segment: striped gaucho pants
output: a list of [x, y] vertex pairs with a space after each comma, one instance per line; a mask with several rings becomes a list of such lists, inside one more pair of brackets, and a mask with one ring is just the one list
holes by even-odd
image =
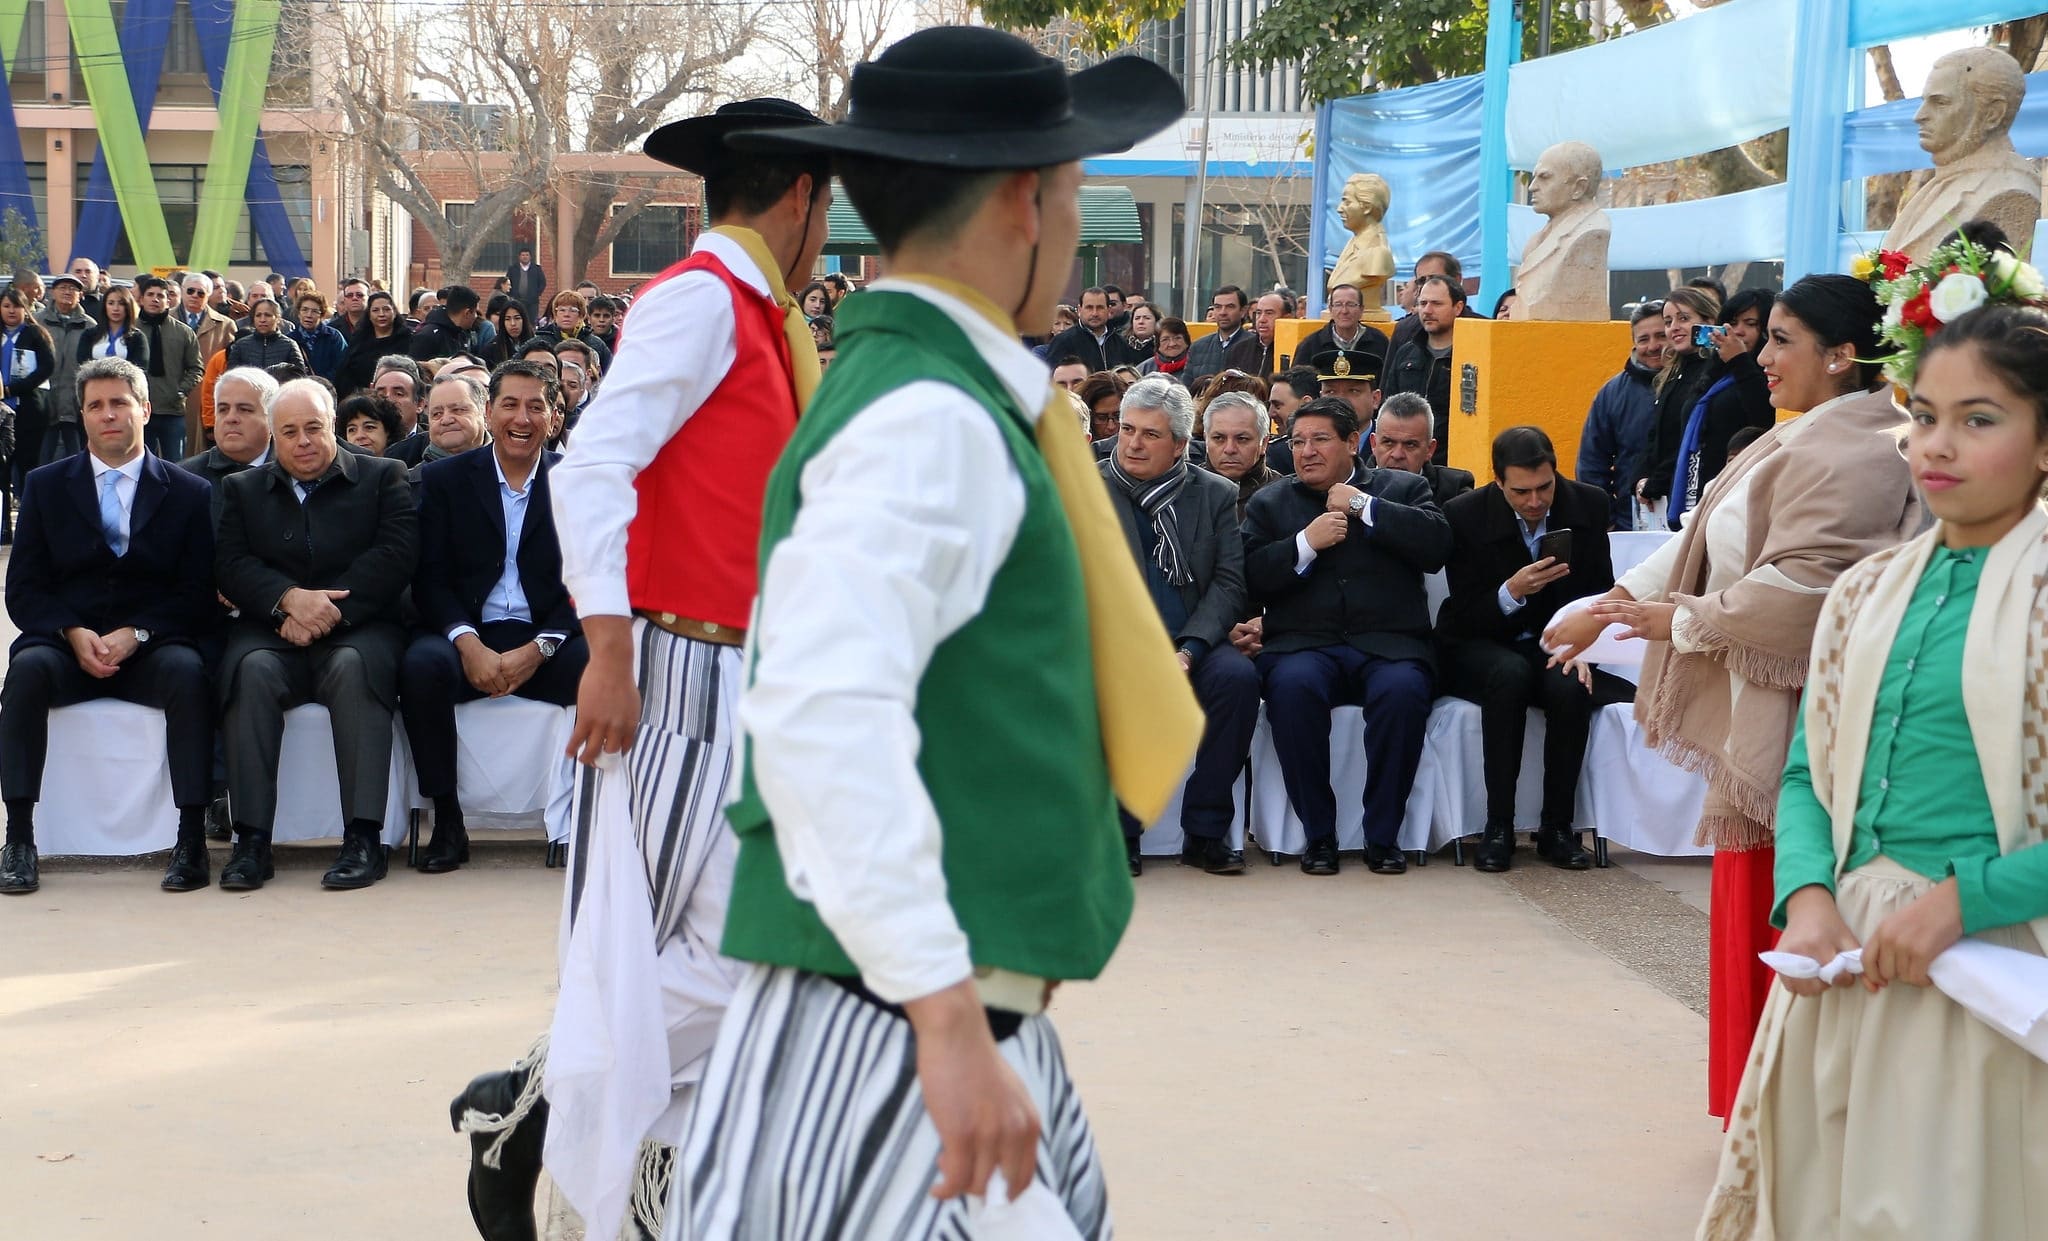
[[[623, 1237], [659, 1237], [673, 1152], [692, 1085], [703, 1073], [728, 999], [746, 969], [717, 953], [730, 893], [735, 844], [722, 811], [738, 765], [737, 699], [743, 683], [743, 648], [681, 638], [638, 618], [634, 623], [636, 677], [643, 705], [634, 744], [614, 765], [577, 769], [565, 917], [563, 983], [548, 1051], [551, 1134], [564, 1114], [557, 1081], [580, 1092], [585, 1116], [662, 1113], [640, 1155]], [[548, 1148], [548, 1170], [565, 1186], [576, 1179], [575, 1166], [620, 1167], [617, 1144], [604, 1153]], [[646, 917], [651, 910], [651, 952], [641, 953], [631, 924], [609, 920]], [[578, 952], [579, 935], [589, 944], [626, 944], [631, 953]], [[571, 1062], [598, 1069], [579, 1083], [572, 1077]], [[632, 1063], [635, 1052], [640, 1071], [617, 1070], [608, 1077], [602, 1066]]]
[[[731, 1000], [678, 1157], [663, 1241], [972, 1241], [980, 1235], [968, 1201], [931, 1199], [940, 1144], [922, 1101], [909, 1020], [819, 974], [754, 965]], [[1041, 1121], [1034, 1189], [1049, 1190], [1073, 1231], [1030, 1234], [1108, 1241], [1113, 1231], [1095, 1143], [1052, 1025], [1042, 1014], [1026, 1018], [998, 1049], [1026, 1085]]]

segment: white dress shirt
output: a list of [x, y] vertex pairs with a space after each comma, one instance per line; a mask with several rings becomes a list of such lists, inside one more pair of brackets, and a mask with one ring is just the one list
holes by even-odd
[[[774, 823], [776, 844], [792, 892], [815, 908], [878, 997], [899, 1003], [929, 995], [971, 976], [968, 942], [947, 900], [937, 813], [916, 767], [921, 737], [913, 713], [922, 676], [936, 647], [978, 613], [1024, 519], [1025, 493], [1020, 473], [990, 412], [953, 385], [920, 380], [885, 394], [859, 412], [800, 476], [802, 503], [794, 527], [767, 561], [750, 636], [755, 677], [739, 708], [759, 792]], [[1034, 422], [1050, 394], [1046, 364], [956, 298], [920, 285], [884, 280], [870, 290], [908, 292], [929, 302], [958, 324]]]
[[[626, 573], [628, 528], [637, 512], [635, 480], [724, 379], [737, 357], [731, 295], [726, 285], [710, 272], [691, 271], [658, 282], [634, 300], [631, 335], [623, 341], [602, 386], [578, 422], [568, 450], [549, 476], [566, 585], [582, 617], [631, 615]], [[741, 280], [766, 297], [769, 283], [742, 247], [723, 235], [706, 231], [694, 245], [691, 253], [710, 252]]]
[[134, 501], [145, 456], [139, 452], [133, 459], [118, 467], [108, 465], [95, 455], [89, 455], [92, 469], [96, 505], [101, 489], [105, 487], [104, 476], [110, 472], [117, 474], [118, 480], [113, 485], [121, 510], [120, 523], [124, 544], [133, 546], [131, 523]]

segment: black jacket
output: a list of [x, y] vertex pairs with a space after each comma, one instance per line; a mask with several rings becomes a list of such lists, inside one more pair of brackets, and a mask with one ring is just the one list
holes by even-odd
[[421, 361], [451, 357], [458, 353], [469, 352], [473, 347], [473, 336], [471, 332], [454, 324], [445, 307], [436, 307], [413, 333], [408, 348], [409, 357]]
[[402, 319], [395, 322], [392, 336], [377, 338], [367, 320], [364, 326], [351, 341], [333, 378], [339, 395], [343, 398], [372, 386], [377, 363], [384, 357], [394, 354], [409, 354], [411, 332]]
[[[1771, 404], [1768, 382], [1753, 353], [1745, 352], [1729, 362], [1715, 364], [1708, 372], [1704, 387], [1694, 407], [1704, 400], [1705, 404], [1696, 458], [1697, 482], [1693, 491], [1693, 505], [1728, 462], [1728, 443], [1734, 434], [1747, 426], [1766, 431], [1776, 424], [1776, 410]], [[1674, 478], [1681, 464], [1675, 453], [1682, 448], [1684, 428], [1693, 411], [1687, 410], [1678, 424], [1679, 436], [1674, 448]]]
[[1057, 367], [1065, 357], [1079, 357], [1090, 372], [1107, 371], [1119, 365], [1137, 366], [1147, 356], [1143, 351], [1133, 350], [1117, 332], [1107, 329], [1107, 335], [1100, 344], [1086, 326], [1077, 324], [1052, 338], [1047, 347], [1045, 357], [1050, 366]]
[[430, 439], [423, 425], [413, 434], [388, 444], [384, 457], [402, 462], [409, 469], [418, 466], [422, 463], [426, 449], [430, 446]]
[[[1293, 365], [1314, 365], [1319, 354], [1336, 349], [1337, 345], [1330, 325], [1326, 324], [1300, 340], [1291, 359]], [[1377, 360], [1375, 375], [1383, 380], [1389, 351], [1389, 338], [1370, 325], [1361, 325], [1360, 337], [1355, 347], [1357, 351], [1373, 355]]]
[[1636, 481], [1644, 481], [1643, 494], [1649, 500], [1665, 499], [1669, 495], [1687, 417], [1710, 383], [1716, 360], [1703, 357], [1696, 351], [1682, 357], [1677, 373], [1667, 376], [1660, 387], [1653, 381], [1655, 412]]
[[20, 631], [11, 651], [39, 645], [70, 649], [58, 631], [77, 625], [102, 633], [130, 625], [151, 630], [151, 642], [194, 643], [212, 630], [217, 609], [213, 597], [214, 541], [207, 488], [201, 480], [146, 452], [131, 508], [127, 554], [114, 557], [102, 530], [91, 454], [78, 453], [29, 472], [23, 487], [5, 584], [7, 612]]
[[1187, 355], [1187, 366], [1178, 374], [1182, 381], [1191, 391], [1197, 391], [1206, 379], [1227, 369], [1234, 369], [1256, 375], [1265, 351], [1255, 331], [1246, 323], [1227, 346], [1222, 343], [1220, 333], [1212, 332], [1193, 341]]
[[1511, 641], [1524, 632], [1540, 633], [1562, 605], [1575, 599], [1601, 594], [1612, 588], [1614, 579], [1608, 535], [1609, 498], [1599, 488], [1559, 476], [1547, 530], [1572, 532], [1571, 573], [1528, 598], [1523, 607], [1510, 615], [1501, 613], [1497, 592], [1510, 576], [1534, 561], [1521, 534], [1522, 524], [1498, 484], [1491, 484], [1453, 500], [1444, 510], [1454, 537], [1454, 548], [1446, 569], [1448, 594], [1438, 618], [1439, 633], [1447, 639]]
[[1447, 464], [1448, 442], [1454, 360], [1450, 353], [1439, 359], [1429, 347], [1427, 335], [1418, 333], [1412, 340], [1396, 347], [1381, 384], [1385, 397], [1404, 392], [1419, 393], [1429, 401], [1433, 420], [1433, 434], [1438, 446], [1432, 460], [1437, 465]]
[[535, 262], [523, 273], [515, 261], [504, 273], [510, 285], [509, 294], [515, 300], [521, 302], [530, 314], [537, 316], [546, 312], [541, 302], [547, 287], [546, 273], [539, 263]]
[[601, 339], [597, 338], [587, 327], [579, 328], [577, 336], [569, 337], [553, 324], [547, 324], [536, 330], [535, 335], [555, 345], [566, 339], [572, 339], [587, 345], [595, 352], [599, 370], [609, 372], [612, 362], [611, 352]]
[[[1243, 571], [1244, 546], [1236, 515], [1237, 485], [1192, 464], [1174, 506], [1179, 542], [1193, 581], [1177, 589], [1188, 620], [1171, 636], [1177, 648], [1196, 642], [1204, 652], [1228, 639], [1231, 628], [1246, 616], [1246, 595]], [[1151, 525], [1114, 479], [1108, 461], [1098, 463], [1123, 532], [1142, 573], [1146, 571], [1143, 524]]]
[[252, 367], [263, 369], [283, 363], [292, 363], [312, 373], [304, 353], [296, 341], [281, 331], [265, 335], [251, 331], [235, 339], [227, 348], [227, 368]]
[[[424, 627], [443, 635], [460, 624], [481, 627], [483, 604], [504, 574], [507, 534], [493, 447], [486, 446], [427, 464], [420, 468], [420, 556], [412, 596]], [[552, 512], [549, 473], [560, 455], [544, 452], [531, 479], [518, 552], [519, 580], [538, 630], [575, 635], [581, 628], [563, 580], [561, 551]]]
[[27, 353], [30, 359], [25, 363], [17, 356], [16, 366], [22, 368], [19, 376], [0, 376], [6, 398], [16, 400], [18, 420], [31, 423], [44, 416], [44, 394], [41, 387], [55, 373], [56, 361], [54, 347], [46, 329], [29, 314], [15, 339], [16, 354]]
[[1420, 475], [1370, 468], [1360, 459], [1351, 483], [1375, 498], [1372, 527], [1352, 518], [1348, 538], [1319, 554], [1304, 575], [1296, 572], [1296, 536], [1326, 509], [1326, 493], [1312, 491], [1296, 477], [1272, 483], [1253, 496], [1245, 510], [1246, 576], [1253, 603], [1265, 609], [1264, 649], [1277, 654], [1343, 644], [1382, 658], [1434, 661], [1430, 611], [1423, 576], [1443, 568], [1452, 548], [1451, 530]]
[[1475, 478], [1471, 472], [1440, 465], [1432, 461], [1424, 465], [1421, 475], [1430, 486], [1434, 497], [1440, 508], [1445, 508], [1451, 500], [1471, 492], [1475, 486]]
[[[96, 324], [88, 329], [80, 336], [75, 352], [73, 376], [77, 365], [81, 365], [93, 359], [95, 350], [106, 337], [108, 330], [106, 326]], [[127, 359], [147, 374], [149, 367], [149, 351], [147, 338], [139, 328], [131, 327], [125, 335], [124, 341], [127, 351]], [[76, 415], [75, 393], [73, 400], [73, 414]]]
[[[1389, 337], [1389, 353], [1390, 357], [1403, 346], [1425, 335], [1418, 315], [1411, 313], [1396, 322]], [[1467, 319], [1482, 319], [1488, 317], [1475, 311], [1468, 301], [1457, 317]]]

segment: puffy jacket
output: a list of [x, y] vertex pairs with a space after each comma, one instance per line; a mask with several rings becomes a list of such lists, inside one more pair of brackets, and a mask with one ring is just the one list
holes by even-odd
[[228, 369], [246, 366], [264, 369], [282, 363], [290, 362], [303, 368], [307, 367], [305, 355], [295, 340], [281, 332], [261, 334], [252, 331], [233, 341], [226, 349]]

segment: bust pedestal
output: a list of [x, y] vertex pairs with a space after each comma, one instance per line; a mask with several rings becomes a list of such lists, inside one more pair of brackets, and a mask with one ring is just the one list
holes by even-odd
[[[1559, 473], [1568, 477], [1574, 473], [1584, 419], [1596, 393], [1620, 368], [1632, 348], [1630, 325], [1624, 321], [1590, 322], [1458, 319], [1453, 338], [1452, 408], [1448, 419], [1451, 466], [1472, 471], [1478, 480], [1492, 478], [1491, 445], [1496, 435], [1510, 426], [1535, 425], [1547, 433], [1557, 452]], [[1467, 366], [1476, 371], [1472, 412], [1463, 408]]]

